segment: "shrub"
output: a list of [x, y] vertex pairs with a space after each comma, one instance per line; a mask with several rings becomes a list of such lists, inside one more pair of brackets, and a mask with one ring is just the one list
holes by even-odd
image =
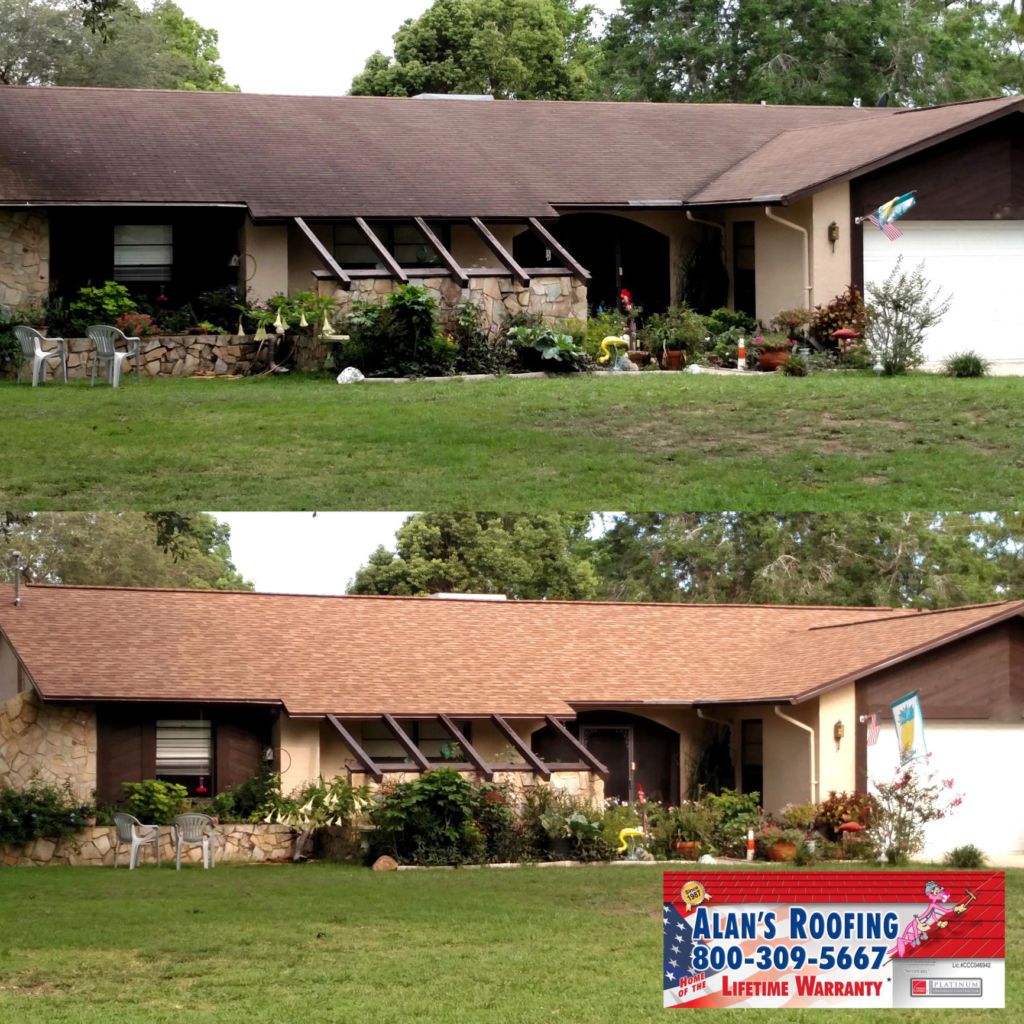
[[990, 367], [990, 363], [972, 350], [951, 355], [944, 361], [943, 371], [946, 376], [957, 378], [980, 378], [986, 375]]
[[499, 373], [508, 366], [508, 349], [499, 342], [499, 329], [497, 324], [486, 325], [482, 324], [482, 312], [474, 302], [466, 301], [454, 307], [447, 328], [447, 338], [457, 346], [455, 365], [456, 372], [473, 374], [484, 373]]
[[606, 805], [602, 820], [601, 834], [604, 841], [613, 851], [619, 844], [619, 832], [625, 828], [638, 828], [640, 823], [640, 816], [635, 806], [627, 803], [621, 803], [613, 799], [606, 801]]
[[[578, 338], [580, 346], [592, 360], [596, 360], [600, 355], [600, 345], [604, 338], [611, 336], [621, 337], [626, 331], [626, 318], [621, 312], [609, 310], [594, 315], [587, 320], [582, 338]], [[567, 326], [567, 332], [577, 337], [576, 332]]]
[[821, 345], [832, 344], [831, 334], [836, 330], [844, 328], [852, 329], [863, 336], [866, 325], [866, 309], [862, 295], [856, 287], [849, 285], [845, 291], [831, 299], [826, 305], [816, 305], [810, 317], [809, 333]]
[[801, 340], [805, 337], [805, 330], [812, 316], [810, 311], [801, 307], [779, 311], [769, 323], [769, 328], [773, 331], [785, 334], [787, 338]]
[[819, 806], [812, 803], [797, 804], [791, 803], [784, 806], [779, 813], [779, 817], [784, 827], [800, 829], [804, 832], [812, 832], [819, 815]]
[[506, 335], [515, 346], [519, 362], [526, 370], [563, 371], [570, 372], [585, 369], [588, 364], [586, 354], [571, 335], [558, 331], [553, 327], [545, 325], [533, 326], [520, 325], [510, 328]]
[[704, 797], [702, 802], [709, 806], [716, 819], [716, 823], [712, 836], [712, 845], [717, 853], [727, 856], [745, 856], [747, 833], [749, 829], [759, 829], [761, 814], [759, 803], [761, 794], [757, 792], [742, 794], [726, 788], [719, 795], [710, 794]]
[[808, 376], [810, 368], [809, 361], [797, 352], [791, 354], [789, 361], [782, 365], [780, 369], [783, 375], [794, 377], [804, 377]]
[[71, 328], [83, 336], [87, 327], [98, 324], [114, 324], [118, 317], [137, 310], [137, 305], [126, 287], [113, 281], [106, 281], [102, 287], [84, 287], [80, 289], [75, 300], [69, 306]]
[[874, 783], [878, 793], [871, 831], [872, 839], [878, 853], [886, 858], [889, 863], [904, 863], [923, 848], [925, 827], [928, 822], [944, 818], [962, 802], [961, 797], [945, 792], [952, 789], [953, 780], [938, 781], [933, 773], [925, 772], [918, 764], [910, 764], [890, 783]]
[[164, 825], [171, 824], [175, 816], [186, 812], [189, 807], [188, 790], [180, 784], [154, 779], [150, 779], [135, 783], [122, 783], [124, 798], [120, 805], [122, 809], [134, 816], [144, 823]]
[[586, 800], [550, 786], [537, 785], [524, 789], [520, 811], [526, 855], [540, 860], [562, 859], [568, 851], [586, 860], [610, 859], [618, 842], [616, 831], [614, 844], [606, 840], [603, 811], [595, 808]]
[[[320, 778], [286, 797], [282, 797], [277, 789], [270, 793], [269, 808], [263, 820], [269, 823], [284, 824], [310, 834], [322, 827], [347, 824], [369, 804], [369, 794], [367, 788], [353, 786], [347, 778], [338, 776], [328, 781]], [[264, 789], [270, 788], [263, 782]], [[253, 797], [257, 790], [254, 786]]]
[[888, 375], [902, 374], [921, 365], [925, 335], [929, 329], [941, 322], [951, 305], [951, 299], [941, 297], [939, 291], [930, 292], [930, 283], [924, 275], [922, 263], [910, 272], [903, 268], [901, 255], [884, 283], [870, 285], [866, 340], [873, 354], [880, 359], [884, 372]]
[[158, 333], [159, 329], [152, 316], [139, 312], [130, 312], [123, 314], [115, 319], [114, 325], [129, 337], [143, 337]]
[[735, 331], [746, 338], [756, 332], [758, 324], [756, 319], [741, 311], [736, 311], [723, 307], [714, 310], [703, 319], [706, 334], [713, 338], [717, 337], [729, 331]]
[[20, 791], [0, 782], [0, 846], [21, 846], [38, 838], [57, 839], [73, 835], [82, 829], [93, 812], [93, 808], [75, 797], [68, 782], [58, 786], [34, 779]]
[[820, 805], [816, 823], [817, 828], [823, 831], [828, 840], [835, 841], [842, 837], [838, 827], [849, 822], [855, 822], [869, 828], [876, 808], [876, 800], [869, 794], [855, 791], [851, 793], [830, 791], [827, 799]]
[[704, 318], [686, 306], [670, 307], [664, 314], [655, 314], [648, 317], [644, 324], [641, 335], [645, 348], [658, 356], [668, 350], [681, 350], [692, 354], [702, 351], [708, 333]]
[[972, 844], [957, 847], [945, 854], [944, 861], [945, 866], [961, 870], [978, 869], [984, 867], [987, 857], [981, 850]]
[[226, 790], [210, 800], [207, 809], [209, 813], [217, 816], [223, 821], [254, 823], [262, 821], [279, 805], [280, 795], [280, 777], [269, 764], [262, 764], [254, 774], [232, 789]]

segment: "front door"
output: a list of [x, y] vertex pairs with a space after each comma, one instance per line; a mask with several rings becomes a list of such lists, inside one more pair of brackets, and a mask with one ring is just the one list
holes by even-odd
[[584, 746], [594, 754], [609, 770], [609, 775], [605, 783], [605, 798], [614, 797], [627, 802], [632, 802], [634, 796], [633, 789], [633, 730], [630, 726], [618, 727], [591, 726], [581, 728], [581, 738]]

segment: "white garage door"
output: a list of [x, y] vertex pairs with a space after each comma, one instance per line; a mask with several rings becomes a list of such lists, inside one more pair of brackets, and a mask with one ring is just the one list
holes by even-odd
[[926, 340], [925, 355], [929, 363], [937, 363], [956, 351], [974, 350], [994, 363], [1024, 360], [1024, 225], [1021, 221], [995, 221], [899, 222], [904, 237], [892, 242], [870, 224], [864, 224], [864, 284], [883, 280], [890, 272], [898, 256], [902, 255], [904, 268], [912, 268], [923, 262], [927, 278], [952, 298], [953, 305], [943, 322], [933, 328]]

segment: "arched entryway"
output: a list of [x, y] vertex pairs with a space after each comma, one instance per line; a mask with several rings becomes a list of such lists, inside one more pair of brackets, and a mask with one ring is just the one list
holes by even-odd
[[[575, 721], [566, 723], [568, 729], [609, 768], [609, 776], [605, 784], [605, 795], [627, 801], [635, 799], [638, 786], [642, 786], [646, 799], [675, 804], [679, 797], [679, 734], [673, 730], [641, 716], [615, 711], [590, 711], [580, 713]], [[576, 759], [564, 740], [548, 726], [532, 734], [531, 748], [546, 761], [556, 762]]]
[[[592, 275], [588, 290], [588, 303], [591, 311], [616, 308], [620, 291], [624, 288], [629, 290], [635, 303], [647, 313], [659, 313], [668, 308], [671, 298], [670, 246], [668, 237], [655, 229], [626, 218], [607, 214], [567, 214], [548, 227], [551, 232]], [[545, 267], [547, 252], [543, 243], [533, 232], [527, 231], [515, 237], [513, 244], [513, 256], [523, 267]]]

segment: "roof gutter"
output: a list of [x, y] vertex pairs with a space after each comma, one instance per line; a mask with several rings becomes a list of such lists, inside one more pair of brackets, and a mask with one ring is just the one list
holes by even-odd
[[815, 769], [816, 753], [816, 734], [813, 728], [782, 712], [779, 705], [774, 705], [774, 714], [785, 721], [806, 731], [809, 735], [810, 773], [810, 803], [818, 804], [818, 780]]
[[810, 243], [808, 231], [802, 226], [778, 216], [774, 213], [771, 207], [766, 205], [763, 209], [766, 217], [792, 230], [800, 232], [803, 237], [802, 255], [804, 283], [802, 287], [806, 297], [805, 308], [813, 309], [813, 290], [811, 282], [810, 265]]

